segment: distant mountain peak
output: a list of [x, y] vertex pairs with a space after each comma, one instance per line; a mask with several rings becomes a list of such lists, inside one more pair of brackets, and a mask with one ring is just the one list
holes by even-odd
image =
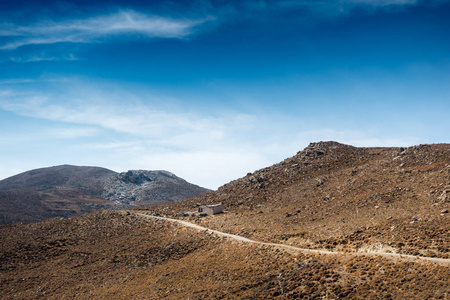
[[0, 206], [3, 210], [0, 214], [0, 223], [29, 222], [38, 221], [57, 216], [66, 216], [95, 211], [100, 209], [123, 208], [139, 206], [147, 206], [183, 200], [209, 192], [209, 190], [190, 183], [170, 172], [162, 170], [153, 171], [145, 170], [130, 170], [126, 172], [118, 173], [101, 167], [79, 166], [65, 164], [56, 166], [31, 170], [0, 181]]

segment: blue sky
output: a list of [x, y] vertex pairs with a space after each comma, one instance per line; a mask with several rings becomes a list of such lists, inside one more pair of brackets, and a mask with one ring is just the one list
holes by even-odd
[[63, 164], [103, 166], [117, 171], [132, 169], [166, 169], [198, 185], [214, 188], [295, 154], [313, 141], [333, 140], [358, 146], [408, 146], [425, 143], [449, 143], [450, 136], [450, 1], [440, 0], [346, 0], [328, 1], [264, 0], [232, 1], [216, 0], [180, 1], [0, 1], [0, 179], [34, 168]]

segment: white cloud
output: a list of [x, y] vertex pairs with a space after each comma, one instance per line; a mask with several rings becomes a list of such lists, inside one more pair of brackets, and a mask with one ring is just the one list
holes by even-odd
[[181, 19], [176, 20], [170, 18], [144, 14], [133, 11], [121, 11], [114, 14], [98, 16], [86, 19], [71, 20], [59, 22], [49, 21], [27, 26], [22, 26], [14, 24], [3, 24], [0, 30], [0, 36], [12, 38], [13, 40], [0, 46], [0, 49], [7, 50], [13, 50], [25, 45], [42, 44], [51, 44], [63, 42], [76, 43], [88, 43], [97, 42], [112, 36], [136, 34], [144, 36], [148, 38], [184, 38], [193, 34], [196, 27], [212, 20], [212, 18], [207, 18], [199, 20]]
[[35, 62], [46, 61], [77, 61], [78, 59], [76, 56], [70, 53], [71, 54], [65, 54], [61, 56], [49, 56], [42, 54], [38, 55], [34, 55], [27, 57], [10, 57], [9, 60], [14, 62], [21, 63]]
[[36, 145], [51, 141], [60, 140], [66, 140], [81, 139], [89, 137], [98, 137], [103, 131], [99, 128], [88, 126], [68, 126], [62, 125], [59, 127], [47, 127], [43, 126], [35, 128], [31, 127], [27, 128], [26, 132], [18, 132], [17, 128], [9, 128], [0, 134], [0, 145], [7, 147], [14, 144], [26, 145], [32, 143]]
[[[59, 93], [53, 90], [46, 92], [35, 90], [22, 83], [16, 88], [14, 83], [0, 91], [0, 109], [22, 116], [51, 121], [56, 121], [54, 129], [45, 128], [33, 133], [28, 142], [51, 139], [77, 139], [71, 150], [66, 147], [67, 160], [71, 160], [70, 155], [80, 155], [83, 159], [76, 164], [98, 165], [121, 171], [134, 168], [139, 169], [166, 169], [191, 182], [211, 188], [215, 188], [235, 178], [295, 153], [294, 148], [281, 143], [276, 147], [273, 140], [279, 138], [280, 134], [274, 135], [269, 129], [273, 126], [254, 115], [236, 113], [224, 115], [203, 115], [193, 112], [183, 112], [175, 109], [171, 105], [170, 110], [154, 101], [111, 88], [88, 88], [86, 83], [80, 84], [72, 82], [65, 83], [57, 82], [65, 93]], [[19, 142], [25, 145], [28, 139], [24, 135]], [[95, 137], [95, 142], [91, 139], [83, 141], [79, 139], [84, 137]]]
[[63, 127], [61, 128], [54, 128], [46, 130], [42, 133], [46, 136], [53, 139], [71, 139], [83, 137], [91, 137], [99, 135], [101, 133], [100, 129], [93, 127]]
[[120, 133], [124, 133], [142, 137], [153, 138], [170, 135], [178, 136], [209, 133], [214, 136], [216, 131], [220, 131], [221, 124], [210, 117], [202, 118], [193, 114], [178, 112], [167, 112], [151, 105], [148, 105], [128, 94], [118, 92], [106, 93], [90, 89], [76, 91], [77, 87], [65, 89], [64, 94], [54, 92], [48, 93], [35, 91], [21, 92], [7, 90], [1, 91], [0, 108], [20, 115], [61, 122], [85, 125], [94, 125]]
[[0, 86], [0, 110], [5, 110], [27, 118], [21, 119], [38, 125], [32, 128], [19, 124], [22, 130], [17, 133], [15, 128], [0, 133], [0, 139], [6, 147], [0, 153], [0, 161], [8, 162], [13, 152], [22, 151], [30, 165], [54, 165], [68, 163], [79, 165], [94, 165], [109, 168], [116, 171], [125, 171], [129, 169], [166, 169], [191, 182], [210, 188], [215, 188], [255, 170], [271, 165], [293, 155], [313, 141], [332, 140], [357, 146], [409, 146], [423, 141], [403, 135], [387, 134], [383, 132], [369, 132], [363, 129], [353, 130], [338, 128], [330, 129], [332, 123], [323, 122], [320, 118], [304, 122], [284, 115], [278, 116], [271, 112], [267, 115], [234, 112], [222, 113], [216, 111], [207, 113], [186, 112], [174, 105], [166, 106], [163, 98], [153, 97], [151, 91], [146, 91], [141, 94], [127, 92], [107, 85], [93, 86], [85, 82], [67, 79], [51, 83], [52, 88], [39, 86], [35, 87], [36, 83], [11, 83]]

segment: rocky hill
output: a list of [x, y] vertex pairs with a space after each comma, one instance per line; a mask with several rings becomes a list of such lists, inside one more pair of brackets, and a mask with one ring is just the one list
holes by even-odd
[[5, 224], [19, 222], [32, 222], [41, 221], [51, 217], [68, 216], [91, 212], [101, 209], [127, 208], [145, 205], [145, 206], [178, 201], [209, 192], [208, 190], [189, 183], [167, 171], [155, 171], [133, 170], [123, 173], [119, 173], [103, 168], [66, 165], [58, 166], [33, 170], [16, 175], [0, 181], [0, 224]]
[[220, 187], [216, 192], [191, 199], [168, 206], [158, 206], [150, 209], [155, 213], [174, 217], [181, 212], [193, 211], [201, 204], [222, 203], [229, 213], [211, 218], [190, 218], [203, 226], [260, 240], [313, 248], [344, 249], [351, 251], [369, 251], [376, 248], [385, 248], [399, 253], [448, 257], [450, 250], [450, 223], [449, 219], [450, 199], [450, 144], [423, 145], [404, 148], [359, 148], [334, 142], [312, 143], [294, 156], [268, 168], [262, 169]]
[[[294, 156], [268, 168], [256, 171], [223, 186], [214, 192], [177, 202], [125, 211], [104, 211], [71, 218], [52, 219], [41, 223], [5, 225], [0, 226], [0, 296], [4, 299], [189, 299], [447, 299], [450, 295], [450, 244], [449, 200], [450, 178], [450, 144], [424, 145], [405, 148], [359, 148], [332, 142], [320, 142], [311, 144]], [[226, 211], [222, 214], [204, 217], [194, 213], [200, 204], [222, 203]], [[161, 219], [150, 218], [143, 215], [166, 216], [210, 228], [199, 230]], [[255, 244], [219, 236], [209, 229], [238, 235], [269, 244]], [[321, 254], [276, 247], [271, 242], [308, 249], [321, 249]], [[144, 176], [127, 176], [126, 181], [147, 182]]]

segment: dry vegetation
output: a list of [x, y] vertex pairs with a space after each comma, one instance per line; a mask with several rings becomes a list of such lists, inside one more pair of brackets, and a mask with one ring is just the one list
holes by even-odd
[[[448, 265], [399, 261], [371, 255], [353, 255], [352, 252], [393, 252], [416, 255], [449, 258], [449, 219], [448, 214], [450, 191], [450, 145], [426, 145], [407, 148], [358, 148], [330, 142], [312, 144], [292, 158], [232, 182], [213, 193], [173, 204], [149, 208], [151, 213], [189, 220], [203, 226], [248, 237], [256, 240], [274, 242], [304, 247], [349, 252], [339, 255], [293, 254], [274, 247], [240, 243], [165, 221], [157, 221], [139, 217], [133, 213], [108, 211], [67, 219], [55, 219], [35, 224], [4, 225], [0, 227], [0, 294], [2, 299], [162, 299], [299, 299], [448, 299], [450, 295], [450, 271]], [[224, 203], [226, 213], [203, 218], [178, 216], [183, 212], [195, 210], [200, 203]]]
[[358, 256], [294, 255], [275, 248], [239, 243], [163, 221], [153, 221], [119, 212], [105, 212], [69, 219], [57, 219], [30, 225], [11, 225], [2, 227], [0, 233], [2, 238], [0, 279], [2, 299], [58, 299], [62, 298], [135, 299], [186, 299], [217, 298], [221, 299], [252, 298], [312, 299], [323, 298], [398, 299], [402, 298], [445, 299], [450, 292], [448, 267], [431, 264], [422, 264], [395, 262], [383, 258]]

